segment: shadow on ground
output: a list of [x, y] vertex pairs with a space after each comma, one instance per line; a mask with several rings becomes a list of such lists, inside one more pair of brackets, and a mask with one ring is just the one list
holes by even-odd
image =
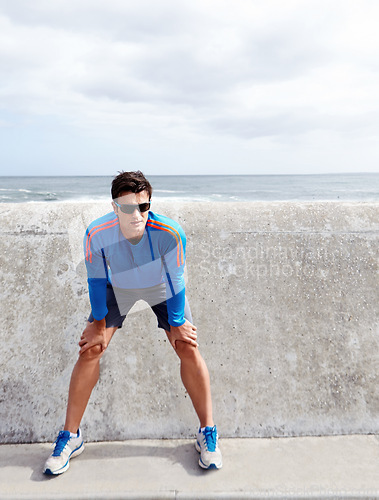
[[[126, 459], [125, 466], [128, 465], [127, 459], [149, 458], [149, 464], [154, 463], [154, 458], [161, 463], [162, 459], [167, 462], [167, 466], [178, 464], [190, 475], [195, 476], [202, 476], [206, 471], [200, 468], [198, 464], [199, 455], [195, 448], [193, 440], [180, 440], [175, 444], [168, 444], [166, 440], [158, 441], [152, 445], [150, 440], [142, 440], [138, 442], [89, 443], [85, 445], [85, 450], [80, 456], [73, 459], [70, 463], [71, 468], [80, 462], [84, 463], [92, 461], [103, 462], [105, 468], [110, 461]], [[43, 444], [38, 444], [30, 445], [24, 444], [15, 446], [18, 452], [5, 456], [0, 455], [0, 467], [21, 467], [32, 469], [30, 479], [35, 482], [56, 480], [59, 476], [50, 476], [44, 475], [42, 471], [45, 462], [47, 458], [52, 451], [51, 445]], [[70, 474], [70, 469], [65, 474]]]

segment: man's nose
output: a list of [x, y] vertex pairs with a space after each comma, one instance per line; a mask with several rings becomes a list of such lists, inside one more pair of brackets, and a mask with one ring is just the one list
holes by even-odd
[[139, 207], [140, 206], [136, 205], [132, 213], [133, 217], [137, 217], [135, 216], [139, 217], [141, 213], [139, 209]]

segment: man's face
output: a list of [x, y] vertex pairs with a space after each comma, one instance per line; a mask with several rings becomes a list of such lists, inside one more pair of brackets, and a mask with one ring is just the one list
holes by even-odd
[[112, 204], [113, 208], [117, 216], [118, 216], [121, 230], [125, 238], [129, 240], [135, 245], [143, 236], [148, 217], [148, 211], [140, 212], [137, 205], [149, 202], [149, 195], [147, 191], [143, 191], [139, 193], [124, 192], [115, 201], [121, 205], [127, 204], [136, 206], [131, 214], [123, 213], [120, 208], [113, 201]]

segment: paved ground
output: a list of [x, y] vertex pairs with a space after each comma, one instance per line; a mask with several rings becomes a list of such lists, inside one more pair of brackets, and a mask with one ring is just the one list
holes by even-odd
[[194, 447], [194, 442], [187, 440], [145, 440], [118, 442], [88, 443], [84, 453], [71, 461], [71, 468], [63, 476], [53, 477], [44, 476], [41, 471], [45, 460], [51, 451], [51, 445], [45, 444], [21, 445], [0, 445], [0, 500], [59, 499], [183, 499], [265, 499], [269, 498], [306, 499], [358, 499], [362, 498], [379, 499], [379, 439], [375, 436], [337, 436], [333, 437], [280, 438], [270, 439], [221, 439], [220, 443], [224, 459], [224, 468], [219, 471], [204, 471], [197, 466], [198, 455]]

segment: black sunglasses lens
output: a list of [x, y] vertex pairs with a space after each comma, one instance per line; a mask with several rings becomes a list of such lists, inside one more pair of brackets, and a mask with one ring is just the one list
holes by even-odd
[[139, 208], [140, 212], [145, 212], [149, 210], [150, 206], [150, 202], [148, 203], [143, 203], [139, 205]]

